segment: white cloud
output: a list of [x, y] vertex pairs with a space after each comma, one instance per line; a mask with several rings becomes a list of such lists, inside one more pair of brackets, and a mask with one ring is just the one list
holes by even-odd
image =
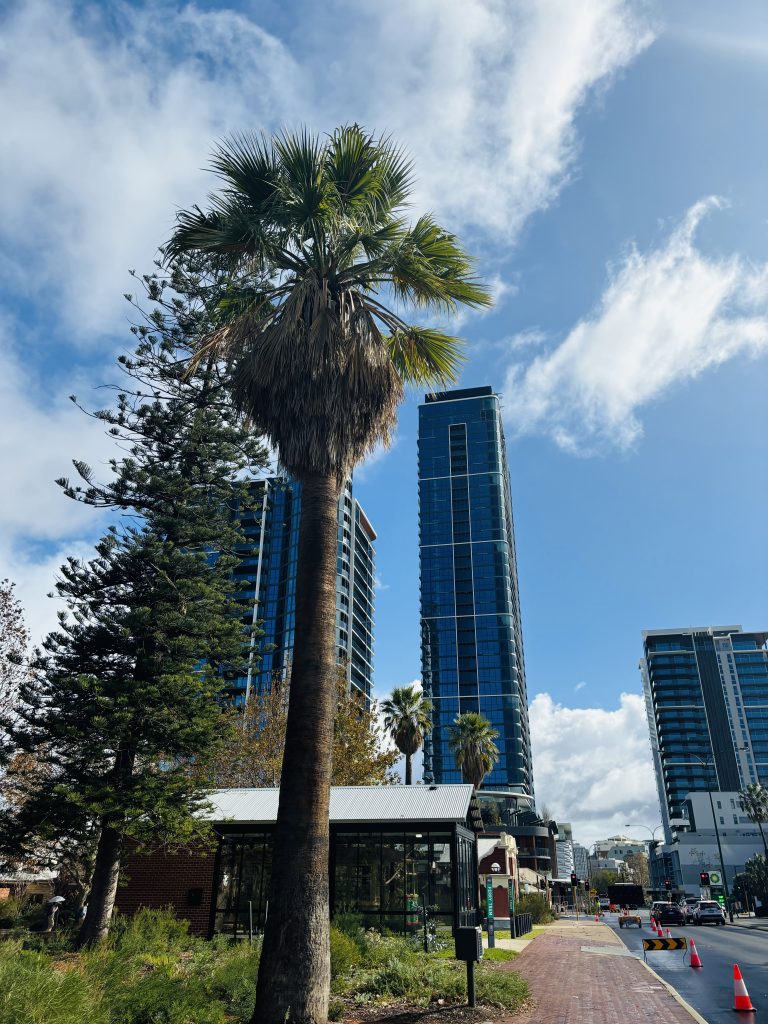
[[94, 468], [96, 477], [107, 478], [106, 462], [114, 452], [114, 442], [106, 436], [104, 425], [89, 419], [66, 398], [77, 382], [74, 373], [67, 382], [54, 375], [44, 380], [27, 369], [9, 352], [7, 335], [0, 330], [0, 406], [5, 424], [0, 432], [0, 474], [4, 496], [0, 504], [0, 576], [15, 579], [31, 633], [35, 641], [56, 624], [56, 605], [45, 596], [52, 586], [56, 570], [68, 553], [79, 557], [91, 551], [85, 538], [96, 539], [106, 515], [66, 498], [53, 481], [62, 476], [73, 476], [72, 458], [81, 458]]
[[[170, 6], [150, 5], [145, 11], [124, 5], [107, 14], [96, 4], [75, 18], [70, 3], [33, 0], [13, 6], [2, 24], [4, 46], [0, 68], [0, 102], [6, 155], [0, 171], [0, 239], [14, 259], [28, 266], [27, 287], [35, 299], [51, 286], [64, 303], [59, 311], [81, 334], [110, 327], [120, 315], [121, 294], [129, 287], [127, 268], [147, 269], [158, 245], [168, 238], [177, 206], [203, 200], [209, 183], [201, 169], [216, 136], [228, 129], [271, 123], [272, 116], [294, 116], [292, 88], [302, 76], [280, 43], [246, 18], [231, 11], [204, 12], [191, 5], [174, 12]], [[109, 35], [108, 25], [116, 25], [117, 37]]]
[[519, 433], [548, 433], [565, 450], [584, 452], [613, 445], [626, 449], [643, 433], [637, 411], [672, 387], [740, 354], [756, 356], [768, 351], [768, 264], [752, 266], [737, 255], [722, 258], [705, 256], [696, 246], [695, 232], [707, 212], [722, 207], [721, 200], [711, 197], [695, 204], [660, 246], [645, 254], [632, 247], [614, 273], [595, 312], [578, 323], [559, 346], [526, 366], [514, 363], [507, 373], [505, 414], [512, 429]]
[[578, 148], [574, 117], [597, 85], [605, 85], [651, 41], [651, 34], [629, 0], [553, 0], [539, 4], [485, 0], [432, 0], [363, 5], [342, 0], [323, 5], [306, 2], [295, 12], [303, 30], [283, 43], [248, 16], [223, 7], [214, 10], [152, 3], [144, 7], [78, 7], [49, 0], [13, 4], [1, 23], [5, 43], [0, 62], [0, 102], [7, 159], [0, 170], [0, 241], [25, 290], [37, 298], [53, 287], [63, 313], [84, 337], [114, 323], [130, 266], [143, 271], [169, 233], [175, 208], [202, 201], [212, 180], [202, 173], [212, 140], [229, 130], [274, 127], [304, 121], [324, 131], [340, 121], [358, 119], [378, 131], [391, 131], [412, 153], [419, 177], [418, 196], [454, 226], [490, 229], [510, 241], [528, 216], [550, 203], [566, 179]]
[[653, 772], [644, 702], [640, 695], [622, 693], [618, 707], [611, 710], [600, 708], [570, 708], [555, 702], [549, 694], [539, 693], [532, 701], [529, 708], [537, 805], [547, 805], [557, 819], [573, 822], [575, 839], [585, 845], [624, 830], [625, 823], [637, 821], [652, 826], [659, 821], [658, 801]]
[[[478, 225], [513, 237], [530, 214], [549, 205], [566, 179], [578, 149], [574, 118], [596, 85], [605, 85], [650, 43], [653, 35], [634, 4], [620, 0], [552, 0], [533, 4], [523, 0], [437, 0], [414, 5], [410, 0], [395, 0], [386, 4], [349, 4], [351, 33], [357, 34], [359, 59], [345, 48], [345, 86], [358, 97], [362, 115], [373, 124], [386, 126], [407, 144], [416, 159], [422, 199], [454, 223]], [[371, 46], [375, 47], [377, 59], [369, 60]], [[335, 33], [338, 23], [328, 18]]]
[[575, 685], [574, 690], [576, 692], [578, 692], [583, 689], [588, 685], [585, 681], [581, 681]]

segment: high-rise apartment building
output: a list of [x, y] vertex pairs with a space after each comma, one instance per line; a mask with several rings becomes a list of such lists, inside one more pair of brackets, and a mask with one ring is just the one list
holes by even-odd
[[721, 626], [647, 631], [643, 633], [644, 656], [640, 663], [653, 757], [666, 843], [671, 843], [676, 821], [685, 827], [685, 804], [687, 793], [735, 791], [754, 781], [768, 784], [768, 632], [744, 632], [740, 626]]
[[[233, 680], [231, 687], [235, 702], [243, 702], [248, 694], [270, 686], [273, 679], [283, 677], [289, 668], [294, 645], [295, 601], [298, 537], [301, 508], [301, 485], [289, 478], [273, 477], [252, 482], [250, 507], [239, 512], [245, 538], [239, 552], [241, 559], [235, 571], [238, 584], [236, 596], [243, 606], [243, 623], [259, 622], [261, 633], [254, 642], [248, 675]], [[371, 697], [373, 670], [373, 652], [375, 531], [353, 494], [351, 482], [347, 482], [339, 498], [336, 598], [336, 644], [339, 663], [344, 665], [349, 684], [367, 700]]]
[[533, 786], [527, 700], [511, 498], [499, 396], [488, 386], [429, 395], [419, 409], [418, 455], [423, 687], [434, 704], [433, 729], [425, 745], [424, 780], [449, 783], [462, 781], [448, 746], [448, 727], [461, 712], [481, 712], [499, 731], [500, 760], [484, 782], [484, 790], [514, 793], [533, 800]]

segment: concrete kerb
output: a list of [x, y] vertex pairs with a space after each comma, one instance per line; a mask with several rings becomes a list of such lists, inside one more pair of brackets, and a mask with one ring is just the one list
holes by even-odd
[[641, 963], [646, 970], [661, 984], [676, 1001], [680, 1005], [685, 1009], [698, 1024], [708, 1024], [705, 1018], [698, 1013], [680, 994], [676, 989], [649, 966], [645, 961], [638, 957], [636, 957], [637, 962]]

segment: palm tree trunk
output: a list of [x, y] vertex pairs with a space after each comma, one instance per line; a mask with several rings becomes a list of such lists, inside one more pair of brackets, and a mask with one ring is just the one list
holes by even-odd
[[336, 670], [335, 653], [335, 612], [338, 487], [334, 478], [317, 475], [302, 479], [296, 596], [295, 643], [278, 813], [274, 837], [268, 914], [260, 961], [253, 1024], [326, 1024], [330, 982], [329, 920], [329, 811]]
[[410, 754], [406, 753], [405, 756], [405, 785], [412, 785], [412, 758]]
[[98, 843], [86, 916], [79, 931], [76, 942], [77, 948], [95, 945], [104, 940], [109, 932], [115, 901], [120, 868], [121, 850], [121, 835], [116, 829], [108, 825], [103, 825]]
[[757, 822], [761, 837], [764, 847], [766, 860], [766, 864], [768, 864], [768, 844], [763, 828], [761, 820], [758, 818]]

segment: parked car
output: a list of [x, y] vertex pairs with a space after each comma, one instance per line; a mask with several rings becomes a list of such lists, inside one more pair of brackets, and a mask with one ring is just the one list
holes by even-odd
[[686, 917], [679, 907], [676, 903], [669, 902], [667, 903], [658, 903], [654, 904], [654, 917], [657, 922], [663, 925], [670, 925], [672, 924], [680, 926], [686, 924]]
[[701, 900], [694, 910], [693, 917], [694, 924], [699, 925], [710, 923], [724, 926], [726, 922], [724, 912], [720, 904], [715, 901], [711, 901]]

